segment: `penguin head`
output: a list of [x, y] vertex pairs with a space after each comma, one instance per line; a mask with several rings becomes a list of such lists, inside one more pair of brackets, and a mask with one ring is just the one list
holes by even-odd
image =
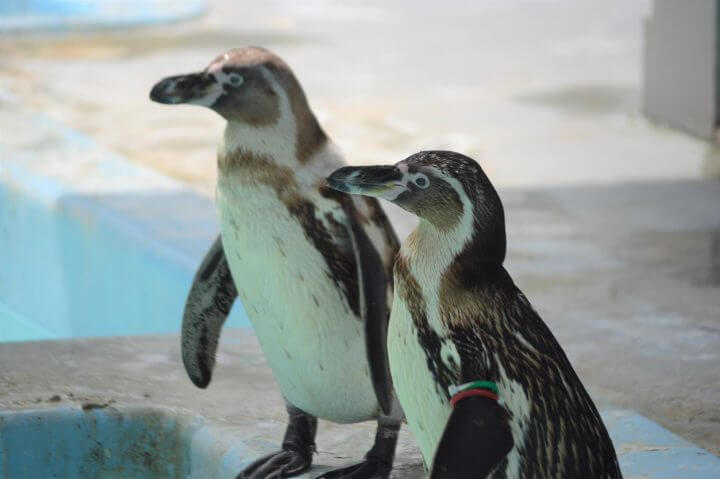
[[267, 50], [257, 47], [245, 47], [231, 50], [217, 57], [202, 71], [167, 77], [155, 84], [150, 93], [150, 100], [165, 104], [191, 104], [209, 107], [229, 121], [245, 123], [255, 126], [271, 125], [276, 123], [282, 115], [279, 96], [284, 93], [292, 104], [293, 110], [304, 107], [309, 109], [303, 92], [289, 67], [277, 56]]
[[421, 222], [446, 235], [460, 236], [461, 243], [481, 236], [485, 248], [492, 244], [492, 254], [504, 258], [505, 252], [505, 227], [503, 206], [498, 194], [479, 164], [469, 157], [450, 151], [421, 151], [393, 165], [350, 167], [344, 167], [337, 170], [328, 177], [328, 186], [342, 192], [383, 198], [418, 216]]

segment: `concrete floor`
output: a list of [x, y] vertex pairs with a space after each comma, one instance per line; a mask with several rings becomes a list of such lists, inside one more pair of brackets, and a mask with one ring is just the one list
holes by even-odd
[[[172, 175], [211, 195], [214, 182], [214, 145], [223, 125], [213, 114], [191, 107], [169, 108], [148, 102], [148, 88], [161, 76], [201, 68], [218, 53], [234, 46], [259, 43], [278, 51], [293, 65], [324, 125], [355, 163], [394, 162], [421, 148], [454, 148], [478, 158], [499, 188], [508, 209], [509, 270], [556, 334], [599, 403], [634, 409], [719, 455], [720, 444], [720, 184], [714, 179], [720, 174], [720, 157], [713, 146], [648, 123], [639, 113], [641, 24], [649, 2], [522, 2], [444, 2], [440, 12], [430, 2], [350, 3], [243, 2], [241, 9], [232, 0], [214, 0], [209, 14], [196, 22], [130, 33], [55, 37], [6, 36], [0, 39], [0, 82], [25, 104], [67, 123], [134, 160]], [[252, 415], [238, 406], [240, 399], [229, 397], [220, 402], [208, 401], [208, 413], [231, 420]], [[157, 379], [157, 395], [175, 379], [197, 397], [207, 393], [193, 390], [180, 371]], [[51, 373], [34, 387], [42, 401], [60, 386]], [[23, 379], [4, 372], [1, 405], [12, 398], [12, 384]], [[144, 369], [119, 353], [116, 368], [126, 374]], [[279, 420], [283, 415], [278, 401], [256, 413]], [[393, 210], [400, 231], [406, 232], [411, 223]], [[217, 381], [231, 381], [231, 375], [224, 376], [222, 357]], [[120, 390], [124, 375], [110, 373]], [[73, 362], [69, 349], [61, 360]], [[278, 424], [270, 436], [279, 437]]]

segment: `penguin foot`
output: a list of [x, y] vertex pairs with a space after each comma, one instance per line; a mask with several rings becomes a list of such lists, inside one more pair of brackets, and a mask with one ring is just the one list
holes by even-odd
[[400, 425], [400, 418], [389, 416], [381, 416], [378, 421], [378, 428], [376, 433], [375, 442], [371, 450], [365, 455], [365, 461], [345, 468], [330, 471], [319, 476], [315, 479], [388, 479], [391, 473], [394, 456]]
[[239, 474], [236, 477], [236, 479], [253, 479], [282, 478], [296, 476], [306, 471], [311, 467], [312, 457], [293, 450], [283, 450], [269, 454], [258, 459], [252, 463]]
[[236, 479], [273, 479], [296, 476], [306, 471], [311, 467], [313, 454], [315, 450], [314, 439], [317, 427], [317, 418], [286, 402], [289, 421], [282, 444], [282, 450], [262, 457], [253, 462], [238, 475]]
[[363, 462], [344, 468], [330, 471], [319, 476], [315, 479], [388, 479], [393, 466], [375, 458], [368, 458]]

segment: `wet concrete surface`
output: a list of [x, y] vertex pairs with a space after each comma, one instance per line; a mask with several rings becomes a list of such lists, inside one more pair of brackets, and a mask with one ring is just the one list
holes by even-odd
[[[720, 453], [720, 265], [720, 187], [714, 179], [720, 175], [720, 156], [714, 146], [649, 123], [639, 114], [641, 27], [648, 1], [619, 2], [444, 2], [442, 10], [429, 2], [310, 2], [237, 2], [215, 0], [204, 19], [180, 25], [122, 33], [67, 36], [5, 36], [0, 38], [0, 82], [30, 109], [41, 111], [73, 126], [134, 161], [149, 165], [213, 194], [215, 145], [223, 124], [213, 113], [193, 107], [170, 108], [148, 102], [149, 87], [162, 76], [202, 68], [219, 52], [235, 46], [258, 43], [279, 52], [293, 66], [323, 124], [354, 163], [394, 162], [421, 148], [454, 148], [477, 158], [500, 189], [508, 216], [509, 254], [508, 269], [554, 331], [589, 388], [599, 402], [634, 409], [714, 453]], [[215, 406], [228, 416], [245, 414], [230, 397]], [[401, 231], [406, 232], [412, 221], [392, 210]], [[283, 410], [269, 407], [262, 414], [280, 418]], [[57, 389], [48, 381], [38, 394]]]

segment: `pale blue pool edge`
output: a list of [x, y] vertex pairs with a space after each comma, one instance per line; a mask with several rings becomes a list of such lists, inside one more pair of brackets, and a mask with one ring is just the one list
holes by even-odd
[[[13, 411], [0, 411], [0, 477], [10, 479], [25, 477], [125, 477], [144, 478], [165, 477], [190, 478], [233, 477], [247, 462], [247, 454], [258, 455], [229, 431], [224, 431], [201, 418], [165, 408], [130, 406], [118, 407], [87, 404], [82, 407], [62, 407]], [[271, 449], [271, 444], [259, 444]]]
[[[18, 116], [18, 120], [49, 138], [50, 152], [35, 152], [0, 144], [0, 326], [0, 342], [66, 338], [179, 332], [185, 299], [197, 267], [218, 233], [218, 228], [213, 201], [162, 175], [132, 163], [97, 144], [86, 136], [40, 115]], [[239, 300], [228, 321], [227, 327], [250, 327]], [[78, 177], [48, 174], [59, 164], [69, 170], [75, 168], [80, 172]]]
[[[101, 476], [106, 477], [233, 477], [251, 460], [275, 448], [275, 444], [254, 440], [246, 441], [226, 425], [219, 427], [200, 418], [169, 409], [154, 407], [86, 405], [82, 407], [63, 407], [0, 412], [0, 473], [4, 478], [27, 477], [46, 477], [53, 474], [65, 477]], [[632, 411], [615, 410], [602, 413], [616, 448], [625, 478], [676, 479], [715, 479], [720, 473], [720, 459]], [[311, 473], [318, 474], [323, 468], [318, 468]]]

